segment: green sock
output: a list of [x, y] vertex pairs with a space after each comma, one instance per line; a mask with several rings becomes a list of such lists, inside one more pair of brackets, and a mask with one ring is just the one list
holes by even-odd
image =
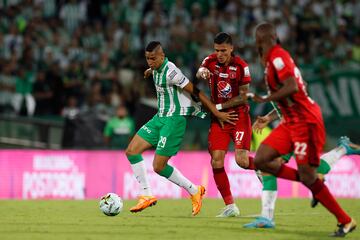
[[167, 164], [166, 165], [164, 168], [159, 174], [160, 175], [164, 177], [169, 178], [173, 172], [174, 170], [175, 169], [171, 166]]
[[143, 159], [141, 155], [142, 154], [135, 154], [137, 155], [133, 155], [127, 156], [128, 159], [131, 164], [135, 164], [142, 161]]
[[317, 169], [317, 173], [319, 173], [324, 175], [328, 173], [329, 172], [331, 168], [329, 164], [325, 161], [322, 159], [320, 159], [320, 164], [318, 168]]
[[277, 191], [277, 178], [275, 176], [271, 175], [269, 176], [263, 176], [263, 191]]

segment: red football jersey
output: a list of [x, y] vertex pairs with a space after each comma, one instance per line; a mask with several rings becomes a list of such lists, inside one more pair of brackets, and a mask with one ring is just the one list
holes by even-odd
[[265, 77], [265, 81], [271, 94], [272, 93], [276, 92], [281, 86], [283, 82], [290, 77], [295, 77], [299, 91], [288, 97], [277, 101], [279, 107], [285, 121], [289, 123], [300, 122], [300, 121], [314, 123], [322, 120], [322, 116], [320, 108], [308, 95], [306, 90], [306, 86], [302, 78], [300, 71], [295, 64], [289, 53], [279, 45], [275, 45], [269, 52], [266, 59]]
[[[250, 83], [251, 79], [248, 64], [238, 56], [232, 56], [230, 62], [227, 66], [220, 64], [217, 60], [216, 54], [214, 53], [204, 59], [201, 66], [206, 68], [212, 73], [211, 77], [208, 82], [211, 94], [211, 98], [212, 102], [216, 104], [223, 103], [239, 95], [239, 86], [241, 86]], [[229, 111], [234, 109], [237, 113], [240, 109], [244, 112], [249, 112], [249, 105], [243, 105], [227, 110]]]

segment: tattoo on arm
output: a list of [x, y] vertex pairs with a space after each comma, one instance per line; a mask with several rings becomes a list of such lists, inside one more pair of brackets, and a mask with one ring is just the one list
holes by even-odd
[[[249, 88], [249, 84], [246, 84], [239, 87], [239, 95], [235, 97], [224, 103], [222, 103], [222, 109], [230, 108], [233, 107], [245, 104], [247, 103], [247, 97], [245, 97], [245, 94], [248, 92]], [[243, 95], [244, 97], [244, 98], [242, 97]]]

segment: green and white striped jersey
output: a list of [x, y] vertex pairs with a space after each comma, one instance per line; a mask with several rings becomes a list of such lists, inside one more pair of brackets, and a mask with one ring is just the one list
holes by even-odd
[[182, 73], [180, 69], [176, 67], [174, 63], [170, 62], [166, 57], [164, 61], [159, 69], [153, 70], [153, 78], [156, 89], [157, 95], [158, 109], [158, 113], [157, 113], [159, 117], [182, 116], [191, 116], [191, 115], [203, 118], [206, 116], [206, 113], [201, 111], [201, 107], [197, 103], [193, 101], [189, 93], [182, 89], [189, 83], [189, 79]]

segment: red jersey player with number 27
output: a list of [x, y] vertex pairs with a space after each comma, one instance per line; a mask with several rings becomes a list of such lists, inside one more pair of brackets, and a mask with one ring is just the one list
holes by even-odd
[[231, 35], [221, 32], [214, 37], [214, 48], [215, 52], [204, 59], [196, 75], [199, 78], [207, 80], [211, 93], [211, 100], [216, 106], [218, 110], [227, 109], [226, 111], [235, 111], [238, 115], [238, 119], [235, 124], [221, 123], [214, 117], [212, 117], [208, 138], [208, 145], [211, 156], [211, 162], [215, 181], [218, 189], [222, 196], [226, 206], [217, 217], [231, 217], [239, 215], [239, 210], [234, 203], [227, 174], [224, 169], [224, 161], [230, 140], [234, 140], [235, 150], [235, 159], [238, 165], [244, 168], [250, 169], [254, 169], [253, 159], [249, 155], [251, 136], [251, 122], [249, 114], [249, 108], [246, 95], [248, 91], [251, 79], [249, 69], [247, 63], [238, 56], [233, 55], [233, 47]]
[[[258, 150], [254, 161], [257, 168], [265, 172], [270, 173], [278, 177], [288, 179], [294, 181], [301, 181], [312, 193], [315, 198], [330, 212], [337, 218], [338, 224], [338, 229], [331, 235], [335, 237], [343, 237], [356, 228], [356, 223], [340, 206], [330, 192], [326, 185], [321, 180], [317, 178], [316, 170], [320, 162], [320, 153], [322, 152], [325, 141], [325, 130], [320, 107], [307, 95], [306, 88], [299, 71], [289, 53], [278, 44], [275, 27], [268, 23], [262, 23], [255, 28], [256, 44], [260, 57], [261, 61], [265, 66], [265, 78], [269, 91], [269, 95], [265, 97], [253, 96], [253, 100], [260, 102], [276, 101], [283, 115], [284, 121], [272, 131], [270, 135], [263, 141]], [[275, 160], [278, 156], [293, 152], [298, 166], [298, 171]]]

